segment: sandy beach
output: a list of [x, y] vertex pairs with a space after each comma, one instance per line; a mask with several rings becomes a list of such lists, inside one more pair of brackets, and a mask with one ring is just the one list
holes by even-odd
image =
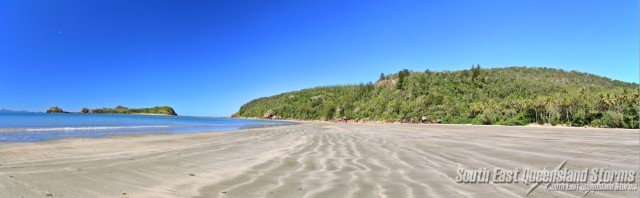
[[[511, 169], [517, 168], [552, 169], [567, 159], [566, 167], [573, 169], [600, 168], [639, 170], [639, 130], [548, 127], [515, 127], [493, 126], [388, 124], [346, 124], [311, 122], [301, 122], [294, 125], [246, 129], [236, 131], [189, 134], [129, 135], [98, 139], [81, 138], [32, 143], [0, 143], [0, 193], [5, 197], [515, 197], [523, 197], [531, 186], [522, 183], [500, 184], [468, 184], [455, 182], [457, 168], [471, 169], [500, 167]], [[551, 192], [540, 186], [527, 197], [548, 197], [583, 196], [585, 192]], [[603, 192], [589, 193], [586, 197], [639, 197], [638, 191], [626, 192]]]

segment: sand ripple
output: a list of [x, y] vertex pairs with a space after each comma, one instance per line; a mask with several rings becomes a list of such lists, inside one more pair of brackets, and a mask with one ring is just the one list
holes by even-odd
[[[125, 136], [103, 139], [74, 139], [37, 143], [10, 143], [0, 145], [0, 192], [4, 195], [32, 197], [50, 195], [69, 197], [329, 197], [519, 197], [524, 195], [529, 186], [522, 184], [459, 184], [454, 182], [456, 168], [476, 169], [483, 167], [521, 168], [528, 167], [537, 169], [550, 168], [567, 159], [570, 168], [607, 167], [618, 169], [639, 169], [638, 130], [584, 129], [572, 128], [518, 127], [436, 125], [351, 124], [303, 123], [297, 125], [250, 129], [226, 133]], [[580, 196], [584, 193], [560, 192], [549, 192], [541, 188], [532, 193], [530, 197]], [[599, 192], [588, 196], [638, 196], [638, 192]]]

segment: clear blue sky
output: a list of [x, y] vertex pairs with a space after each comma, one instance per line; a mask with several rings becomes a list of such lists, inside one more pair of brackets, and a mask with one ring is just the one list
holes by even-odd
[[0, 108], [20, 110], [43, 111], [50, 106], [57, 105], [68, 111], [78, 111], [83, 107], [95, 108], [122, 105], [133, 107], [171, 105], [181, 115], [227, 116], [252, 99], [284, 92], [323, 85], [363, 83], [376, 80], [381, 72], [392, 73], [404, 68], [420, 71], [466, 69], [478, 62], [484, 67], [527, 66], [543, 66], [588, 72], [628, 82], [639, 82], [638, 0], [609, 1], [557, 0], [524, 1], [514, 0], [492, 1], [332, 1], [328, 0], [280, 1], [197, 1], [140, 0], [130, 1], [10, 0], [0, 2]]

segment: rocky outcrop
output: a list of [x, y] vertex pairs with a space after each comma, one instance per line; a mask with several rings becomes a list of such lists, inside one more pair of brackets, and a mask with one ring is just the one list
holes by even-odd
[[82, 108], [80, 112], [83, 113], [92, 113], [94, 112], [90, 109], [86, 108]]
[[376, 83], [376, 87], [392, 87], [396, 86], [396, 80], [394, 79], [384, 79], [386, 80], [381, 80]]
[[431, 120], [426, 117], [427, 116], [422, 116], [420, 120], [420, 123], [435, 124], [440, 124], [442, 121], [439, 119]]
[[282, 117], [275, 114], [274, 114], [273, 110], [269, 109], [271, 110], [269, 110], [263, 114], [263, 118], [266, 119], [275, 119], [273, 120], [283, 119]]
[[263, 114], [263, 118], [267, 119], [271, 119], [274, 115], [272, 110], [270, 108], [268, 111]]
[[325, 96], [323, 95], [315, 95], [317, 96], [313, 96], [312, 95], [311, 100], [324, 100], [325, 98]]

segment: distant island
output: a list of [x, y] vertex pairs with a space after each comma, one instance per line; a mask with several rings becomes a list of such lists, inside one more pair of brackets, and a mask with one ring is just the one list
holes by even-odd
[[256, 117], [270, 119], [326, 120], [350, 122], [372, 122], [434, 123], [472, 124], [487, 125], [518, 125], [539, 124], [625, 128], [638, 128], [640, 101], [638, 84], [619, 81], [591, 74], [575, 71], [565, 71], [560, 69], [516, 67], [483, 69], [477, 64], [470, 69], [457, 71], [447, 71], [435, 72], [428, 70], [421, 72], [405, 70], [389, 75], [381, 74], [376, 83], [318, 87], [255, 99], [243, 105], [232, 117]]
[[67, 112], [66, 112], [60, 108], [56, 106], [55, 107], [51, 107], [48, 109], [47, 109], [46, 113], [69, 113]]
[[[79, 113], [96, 114], [146, 114], [167, 115], [177, 115], [172, 107], [166, 106], [158, 106], [150, 108], [129, 108], [122, 106], [118, 106], [114, 108], [106, 108], [94, 109], [82, 108]], [[50, 108], [45, 112], [50, 113], [69, 113], [56, 106]]]
[[18, 110], [2, 109], [0, 109], [0, 112], [4, 112], [19, 113], [25, 113], [30, 111]]

